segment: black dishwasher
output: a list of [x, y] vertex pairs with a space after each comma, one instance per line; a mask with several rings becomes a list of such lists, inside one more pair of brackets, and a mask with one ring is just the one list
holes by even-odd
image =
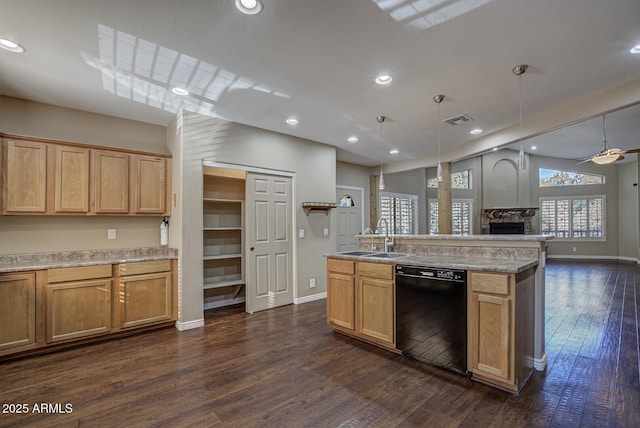
[[467, 376], [467, 352], [466, 284], [467, 272], [462, 270], [396, 265], [396, 346], [406, 355], [417, 360]]

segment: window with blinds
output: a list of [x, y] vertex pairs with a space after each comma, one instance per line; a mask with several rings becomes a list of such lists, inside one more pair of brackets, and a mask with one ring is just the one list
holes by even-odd
[[[398, 235], [417, 234], [417, 219], [418, 199], [418, 195], [400, 194], [384, 192], [380, 192], [379, 197], [379, 207], [380, 217], [386, 219], [389, 227], [389, 233]], [[380, 233], [385, 233], [384, 227], [384, 223], [380, 223]]]
[[[473, 200], [469, 199], [452, 199], [452, 234], [457, 235], [471, 235], [473, 226], [472, 220], [473, 206]], [[438, 201], [435, 199], [429, 199], [429, 228], [430, 234], [438, 234]]]
[[605, 229], [605, 195], [591, 196], [548, 198], [540, 198], [541, 216], [541, 233], [550, 234], [560, 239], [591, 239], [602, 240], [606, 238]]

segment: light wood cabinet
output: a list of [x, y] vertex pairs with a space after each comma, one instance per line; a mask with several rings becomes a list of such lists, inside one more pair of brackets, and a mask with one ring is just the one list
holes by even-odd
[[173, 294], [171, 264], [170, 260], [120, 264], [118, 268], [120, 277], [119, 282], [119, 328], [128, 328], [165, 321], [172, 320]]
[[129, 211], [129, 155], [125, 153], [97, 150], [92, 150], [91, 154], [92, 158], [92, 210], [97, 214], [127, 214]]
[[355, 318], [355, 262], [346, 260], [327, 259], [327, 321], [329, 324], [353, 331], [356, 327]]
[[47, 144], [38, 142], [7, 139], [4, 144], [3, 175], [4, 187], [3, 191], [4, 197], [3, 211], [10, 214], [45, 213], [47, 209]]
[[54, 154], [54, 159], [53, 176], [55, 197], [54, 198], [54, 211], [57, 213], [87, 213], [89, 210], [89, 149], [80, 147], [56, 145], [51, 147]]
[[135, 155], [131, 155], [131, 182], [130, 191], [132, 198], [131, 204], [133, 212], [137, 214], [169, 214], [167, 200], [167, 174], [168, 170], [167, 165], [168, 161], [166, 158], [155, 156]]
[[19, 273], [17, 274], [0, 274], [0, 355], [8, 353], [21, 351], [35, 347], [36, 341], [36, 286], [35, 273]]
[[53, 343], [76, 339], [108, 333], [111, 329], [111, 321], [112, 265], [101, 265], [84, 267], [53, 269], [48, 270], [48, 283], [46, 289], [46, 295], [47, 343]]
[[514, 391], [519, 391], [533, 371], [533, 314], [534, 284], [533, 268], [518, 275], [502, 273], [468, 272], [468, 366], [474, 378]]
[[333, 325], [335, 329], [381, 345], [388, 348], [395, 348], [395, 287], [393, 265], [381, 263], [344, 260], [327, 258], [327, 322]]
[[361, 335], [395, 347], [395, 293], [393, 265], [368, 262], [358, 262], [358, 287], [357, 291], [358, 301], [356, 305], [357, 323], [357, 330]]

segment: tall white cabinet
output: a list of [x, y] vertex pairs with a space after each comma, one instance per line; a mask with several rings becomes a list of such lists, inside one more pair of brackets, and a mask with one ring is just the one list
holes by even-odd
[[217, 167], [203, 166], [203, 296], [205, 309], [236, 303], [244, 301], [244, 287], [245, 283], [244, 262], [244, 211], [246, 172], [238, 170]]

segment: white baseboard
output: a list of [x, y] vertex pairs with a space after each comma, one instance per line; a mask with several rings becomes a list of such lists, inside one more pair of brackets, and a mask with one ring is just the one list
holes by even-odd
[[245, 302], [245, 297], [239, 297], [241, 298], [231, 299], [225, 299], [217, 301], [212, 302], [204, 303], [203, 309], [205, 310], [232, 305]]
[[175, 326], [179, 331], [183, 331], [201, 327], [204, 326], [204, 319], [201, 319], [197, 320], [184, 322], [176, 321]]
[[327, 293], [325, 292], [321, 292], [323, 293], [320, 293], [300, 298], [294, 298], [294, 304], [299, 304], [306, 303], [327, 298]]
[[584, 260], [606, 260], [625, 261], [629, 261], [633, 262], [640, 263], [639, 259], [633, 257], [619, 256], [601, 256], [579, 255], [547, 255], [547, 259], [561, 259]]
[[534, 368], [538, 371], [543, 371], [546, 369], [547, 363], [547, 358], [546, 353], [539, 359], [534, 359]]

